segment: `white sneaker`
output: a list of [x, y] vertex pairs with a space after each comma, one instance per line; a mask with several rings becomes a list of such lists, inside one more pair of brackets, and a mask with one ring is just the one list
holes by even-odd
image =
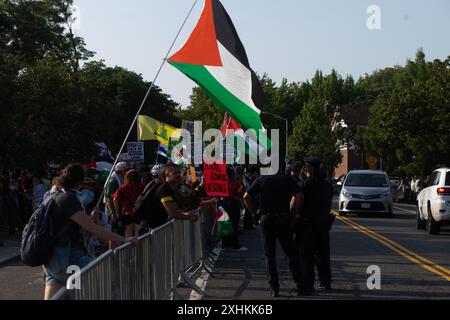
[[244, 247], [242, 247], [238, 249], [234, 249], [231, 251], [236, 252], [247, 252], [248, 250], [248, 248]]

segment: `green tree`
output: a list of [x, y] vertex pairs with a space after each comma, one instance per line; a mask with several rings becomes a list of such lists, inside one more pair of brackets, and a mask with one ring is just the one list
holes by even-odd
[[0, 6], [0, 21], [4, 22], [0, 28], [2, 36], [0, 36], [0, 46], [7, 50], [12, 54], [20, 59], [21, 63], [25, 66], [30, 64], [46, 56], [51, 55], [57, 60], [62, 61], [69, 62], [73, 71], [77, 71], [79, 67], [79, 62], [87, 59], [93, 56], [93, 52], [87, 50], [83, 39], [74, 35], [72, 29], [73, 16], [72, 11], [73, 0], [43, 0], [39, 1], [25, 0], [20, 1], [10, 0], [2, 0]]
[[326, 101], [321, 98], [312, 98], [304, 107], [300, 115], [294, 122], [294, 131], [289, 140], [289, 154], [291, 161], [303, 162], [306, 157], [313, 155], [321, 157], [324, 163], [324, 167], [328, 173], [332, 172], [336, 166], [340, 163], [341, 159], [336, 135], [332, 132], [330, 120], [325, 110]]
[[439, 166], [448, 165], [450, 161], [450, 154], [446, 146], [450, 142], [448, 137], [450, 132], [447, 124], [450, 116], [450, 58], [442, 62], [438, 60], [426, 63], [423, 51], [419, 50], [415, 61], [408, 61], [405, 68], [399, 69], [394, 77], [396, 84], [395, 88], [388, 94], [377, 98], [371, 110], [369, 126], [367, 133], [367, 139], [371, 148], [381, 156], [389, 171], [411, 175], [426, 175]]

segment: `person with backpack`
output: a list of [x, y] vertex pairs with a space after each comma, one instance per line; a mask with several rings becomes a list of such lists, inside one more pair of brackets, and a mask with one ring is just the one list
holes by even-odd
[[199, 215], [185, 212], [181, 209], [182, 204], [178, 202], [179, 197], [177, 188], [181, 180], [181, 173], [179, 167], [175, 165], [168, 165], [162, 170], [160, 179], [153, 180], [145, 189], [137, 201], [134, 209], [135, 221], [140, 227], [140, 234], [144, 234], [150, 230], [155, 229], [167, 223], [169, 219], [188, 220], [194, 223], [199, 219]]
[[77, 164], [70, 164], [62, 171], [59, 181], [61, 188], [61, 192], [54, 193], [36, 210], [25, 229], [22, 236], [21, 254], [23, 263], [34, 267], [43, 264], [45, 279], [45, 299], [49, 300], [65, 285], [68, 278], [67, 270], [68, 266], [77, 266], [81, 269], [89, 264], [94, 259], [88, 255], [84, 245], [81, 231], [84, 230], [97, 237], [114, 245], [120, 245], [128, 241], [137, 242], [135, 238], [126, 239], [109, 231], [94, 223], [90, 216], [86, 214], [78, 196], [78, 191], [86, 175], [81, 165]]

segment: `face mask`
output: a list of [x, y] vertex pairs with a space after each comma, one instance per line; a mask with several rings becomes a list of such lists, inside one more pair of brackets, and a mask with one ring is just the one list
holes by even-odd
[[80, 201], [83, 205], [85, 207], [89, 206], [94, 200], [94, 193], [91, 191], [86, 189], [82, 189], [84, 190], [79, 191], [77, 195]]

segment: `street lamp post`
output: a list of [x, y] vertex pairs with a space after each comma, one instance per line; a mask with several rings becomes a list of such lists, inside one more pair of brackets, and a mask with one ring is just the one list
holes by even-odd
[[289, 120], [286, 118], [284, 118], [276, 114], [268, 112], [262, 112], [262, 114], [270, 115], [280, 120], [281, 120], [285, 121], [286, 125], [286, 150], [285, 163], [288, 164], [288, 143], [289, 125]]

